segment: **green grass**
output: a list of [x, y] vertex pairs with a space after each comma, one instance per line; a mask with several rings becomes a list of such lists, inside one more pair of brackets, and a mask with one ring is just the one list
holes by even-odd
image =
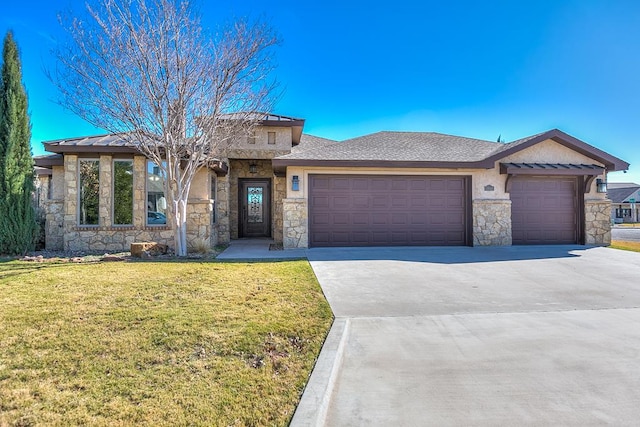
[[307, 261], [262, 263], [176, 262], [70, 264], [40, 264], [12, 261], [0, 263], [0, 426], [9, 425], [287, 425], [301, 394], [332, 320], [332, 315]]
[[609, 247], [616, 249], [626, 250], [631, 251], [640, 252], [640, 242], [624, 241], [620, 241], [614, 240]]

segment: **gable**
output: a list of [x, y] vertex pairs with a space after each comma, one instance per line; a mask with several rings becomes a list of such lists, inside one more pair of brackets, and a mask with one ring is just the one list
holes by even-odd
[[584, 164], [588, 165], [595, 164], [601, 166], [605, 165], [600, 161], [571, 149], [551, 139], [547, 139], [503, 158], [499, 161], [507, 163], [555, 163], [578, 164]]

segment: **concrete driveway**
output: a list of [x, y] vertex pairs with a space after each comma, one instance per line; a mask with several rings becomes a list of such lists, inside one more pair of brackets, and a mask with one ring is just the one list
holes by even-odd
[[309, 249], [308, 257], [337, 318], [291, 425], [365, 426], [482, 425], [551, 425], [636, 424], [640, 418], [640, 280], [640, 253], [575, 246], [548, 247], [446, 248]]

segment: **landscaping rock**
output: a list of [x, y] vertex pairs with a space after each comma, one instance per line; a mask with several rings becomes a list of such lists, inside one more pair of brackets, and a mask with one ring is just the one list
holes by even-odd
[[131, 244], [131, 255], [134, 257], [143, 258], [143, 253], [146, 252], [150, 255], [155, 255], [166, 254], [168, 250], [168, 246], [167, 245], [155, 242], [135, 242]]

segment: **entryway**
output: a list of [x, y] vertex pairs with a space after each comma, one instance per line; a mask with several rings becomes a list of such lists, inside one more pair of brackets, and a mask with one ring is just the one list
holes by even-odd
[[239, 217], [238, 221], [239, 227], [239, 237], [271, 237], [271, 179], [248, 179], [239, 179]]

